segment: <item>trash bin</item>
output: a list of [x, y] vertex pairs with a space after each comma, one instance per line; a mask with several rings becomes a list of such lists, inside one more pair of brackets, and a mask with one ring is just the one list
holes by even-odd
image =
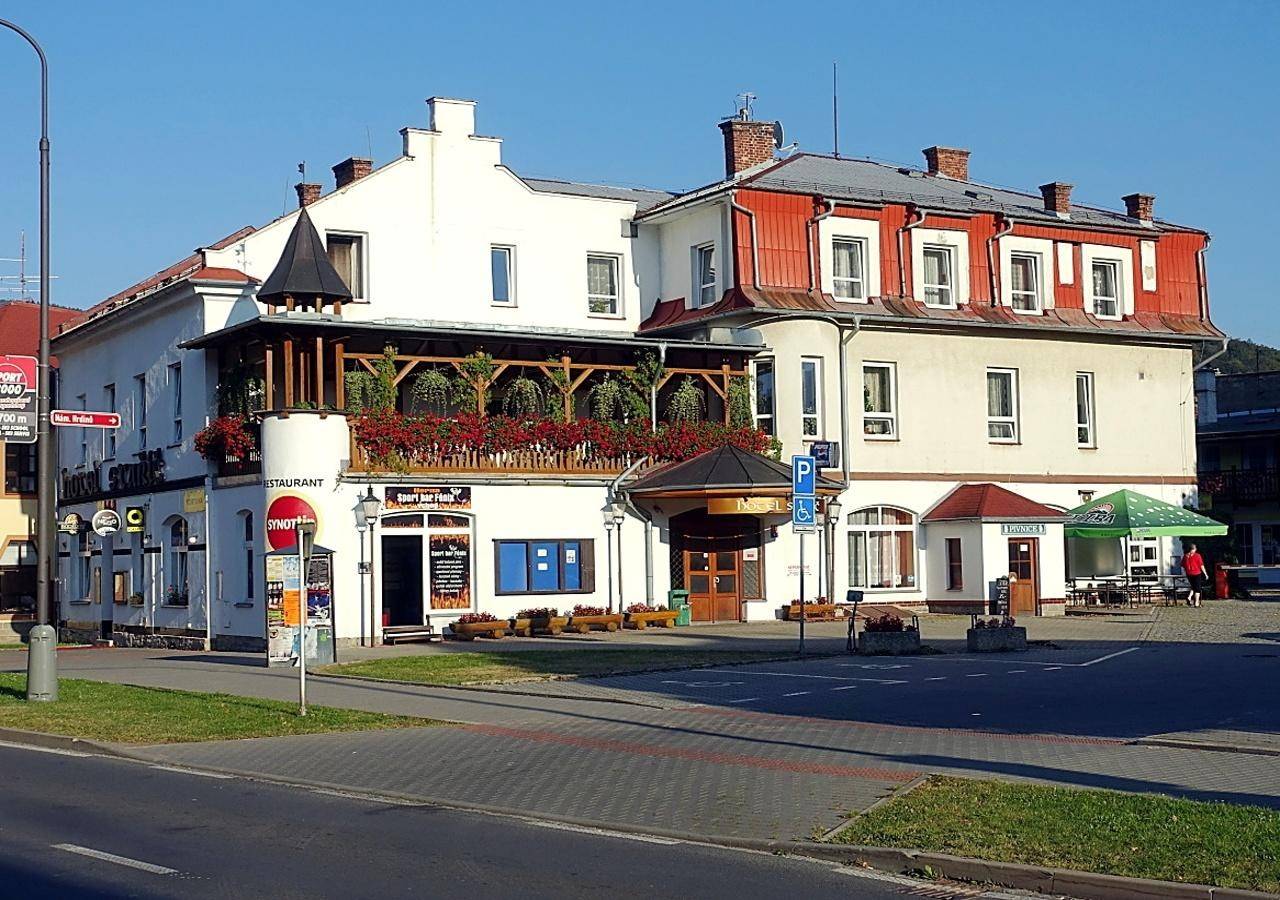
[[673, 589], [668, 592], [668, 609], [678, 610], [679, 614], [675, 622], [676, 626], [687, 626], [691, 624], [691, 610], [688, 599], [690, 591], [681, 589]]

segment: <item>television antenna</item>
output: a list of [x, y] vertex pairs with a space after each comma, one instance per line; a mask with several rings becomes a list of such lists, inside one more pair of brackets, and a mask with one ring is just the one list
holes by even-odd
[[[0, 257], [0, 263], [18, 263], [18, 274], [0, 274], [0, 295], [13, 295], [0, 297], [0, 299], [9, 299], [34, 301], [33, 293], [38, 296], [39, 273], [29, 273], [26, 269], [27, 257], [25, 239], [25, 231], [20, 231], [19, 244], [19, 257]], [[50, 275], [50, 279], [57, 279], [57, 275]]]

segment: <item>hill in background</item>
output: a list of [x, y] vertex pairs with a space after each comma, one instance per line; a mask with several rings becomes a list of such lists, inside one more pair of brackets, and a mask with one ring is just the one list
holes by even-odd
[[[1246, 340], [1233, 338], [1229, 340], [1227, 352], [1213, 361], [1209, 366], [1226, 374], [1236, 374], [1257, 372], [1280, 371], [1280, 349]], [[1195, 354], [1197, 362], [1209, 353], [1216, 352], [1218, 345], [1205, 344]]]

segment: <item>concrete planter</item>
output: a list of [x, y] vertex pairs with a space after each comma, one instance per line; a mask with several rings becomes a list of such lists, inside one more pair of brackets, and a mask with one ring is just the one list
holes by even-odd
[[616, 613], [612, 614], [590, 615], [575, 615], [570, 617], [568, 625], [569, 630], [575, 631], [581, 634], [585, 634], [594, 629], [612, 632], [622, 627], [623, 619], [623, 613]]
[[858, 637], [858, 652], [867, 655], [905, 655], [917, 653], [921, 650], [920, 634], [916, 629], [898, 632], [861, 632]]
[[971, 628], [967, 630], [967, 648], [969, 652], [995, 652], [1025, 650], [1027, 646], [1026, 628], [1021, 626], [985, 628]]

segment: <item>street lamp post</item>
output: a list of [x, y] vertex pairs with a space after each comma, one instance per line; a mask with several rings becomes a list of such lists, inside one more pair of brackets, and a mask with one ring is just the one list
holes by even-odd
[[[616, 530], [617, 556], [617, 588], [618, 610], [621, 611], [624, 605], [623, 552], [622, 527], [626, 517], [624, 508], [621, 503], [613, 503], [613, 518]], [[614, 611], [611, 606], [610, 612]]]
[[834, 585], [835, 581], [835, 569], [836, 543], [838, 536], [839, 518], [842, 511], [842, 504], [834, 497], [826, 503], [826, 526], [828, 533], [826, 556], [826, 575], [827, 603], [835, 602], [836, 594]]
[[612, 533], [615, 526], [614, 511], [612, 503], [606, 503], [602, 510], [603, 524], [606, 531], [606, 547], [607, 557], [606, 566], [608, 590], [608, 611], [612, 614], [614, 606], [612, 543]]
[[[367, 568], [369, 579], [369, 615], [370, 619], [369, 646], [377, 646], [379, 642], [377, 637], [379, 624], [374, 610], [376, 593], [373, 580], [374, 538], [381, 501], [373, 494], [372, 485], [368, 485], [366, 496], [359, 499], [357, 516], [358, 520], [362, 517], [368, 528], [369, 536], [369, 552]], [[363, 532], [360, 537], [362, 558], [364, 550]], [[363, 575], [362, 577], [362, 609], [363, 607]], [[362, 560], [362, 569], [366, 568]]]
[[360, 589], [361, 645], [366, 646], [371, 645], [371, 641], [367, 642], [372, 630], [365, 632], [365, 618], [366, 598], [365, 579], [366, 569], [365, 546], [365, 534], [369, 526], [364, 514], [362, 501], [358, 500], [353, 509], [360, 550], [358, 570], [358, 577]]
[[51, 388], [49, 321], [50, 291], [50, 145], [48, 135], [48, 63], [42, 47], [28, 32], [10, 21], [0, 19], [0, 25], [14, 31], [30, 44], [39, 58], [41, 70], [41, 134], [39, 142], [40, 242], [40, 294], [37, 405], [37, 583], [36, 587], [37, 621], [29, 636], [27, 699], [33, 701], [55, 701], [57, 697], [56, 654], [57, 634], [51, 623], [51, 585], [55, 541], [54, 476], [56, 462], [52, 444], [49, 419]]

